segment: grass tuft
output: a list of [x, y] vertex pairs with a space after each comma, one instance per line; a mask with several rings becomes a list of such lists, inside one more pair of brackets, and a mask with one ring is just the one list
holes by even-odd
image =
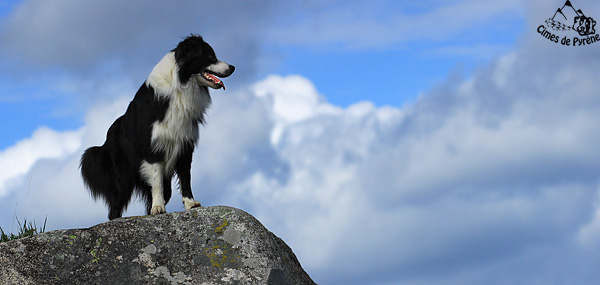
[[36, 234], [45, 232], [46, 226], [47, 216], [44, 221], [43, 227], [38, 228], [35, 222], [31, 222], [27, 223], [26, 217], [23, 221], [22, 225], [18, 218], [16, 218], [19, 227], [17, 234], [12, 233], [6, 234], [0, 226], [0, 242], [4, 242], [13, 240], [26, 237], [35, 235]]

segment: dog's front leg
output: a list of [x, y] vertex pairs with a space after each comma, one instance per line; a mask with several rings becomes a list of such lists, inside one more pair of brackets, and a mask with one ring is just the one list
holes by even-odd
[[151, 187], [151, 196], [152, 200], [150, 209], [149, 214], [154, 215], [164, 213], [166, 213], [165, 202], [163, 191], [163, 187], [164, 165], [161, 163], [149, 163], [145, 161], [141, 165], [140, 171], [142, 175], [145, 179], [147, 184]]
[[188, 210], [192, 208], [201, 207], [200, 202], [196, 201], [193, 196], [191, 188], [191, 169], [192, 155], [193, 153], [191, 149], [186, 149], [182, 156], [180, 158], [177, 163], [176, 170], [180, 183], [180, 186], [183, 203], [186, 210]]

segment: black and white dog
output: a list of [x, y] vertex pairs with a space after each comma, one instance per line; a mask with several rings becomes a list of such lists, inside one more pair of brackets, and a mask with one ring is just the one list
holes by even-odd
[[108, 130], [105, 143], [101, 146], [92, 147], [86, 150], [82, 157], [80, 166], [83, 179], [94, 198], [103, 198], [109, 209], [108, 219], [120, 218], [135, 191], [145, 200], [147, 214], [158, 214], [166, 212], [165, 206], [171, 196], [171, 181], [174, 174], [178, 175], [185, 210], [200, 206], [200, 202], [194, 200], [191, 188], [191, 166], [193, 150], [199, 137], [199, 123], [204, 123], [204, 114], [211, 102], [207, 86], [214, 89], [225, 88], [224, 83], [217, 77], [227, 77], [234, 72], [235, 67], [218, 60], [213, 49], [199, 35], [191, 35], [183, 40], [156, 65], [129, 105], [124, 115], [118, 118]]

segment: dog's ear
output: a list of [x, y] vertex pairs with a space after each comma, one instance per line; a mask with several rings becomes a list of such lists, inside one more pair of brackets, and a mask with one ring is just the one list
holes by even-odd
[[181, 64], [186, 61], [194, 57], [200, 56], [204, 53], [203, 48], [206, 43], [200, 35], [193, 34], [189, 34], [191, 35], [182, 40], [173, 51], [175, 52], [175, 56], [177, 64]]
[[197, 34], [190, 34], [189, 36], [182, 38], [182, 41], [178, 44], [176, 48], [171, 51], [175, 51], [177, 49], [185, 50], [188, 49], [195, 47], [193, 46], [201, 45], [201, 43], [205, 43], [202, 36], [201, 36]]

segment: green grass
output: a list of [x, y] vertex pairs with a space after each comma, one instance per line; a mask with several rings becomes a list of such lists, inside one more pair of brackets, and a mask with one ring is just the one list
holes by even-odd
[[18, 233], [16, 234], [12, 233], [6, 234], [0, 226], [0, 242], [4, 242], [13, 240], [26, 237], [35, 235], [36, 234], [45, 232], [47, 217], [44, 221], [44, 227], [38, 228], [35, 222], [29, 222], [28, 224], [25, 218], [22, 225], [17, 217], [17, 222], [19, 226]]

